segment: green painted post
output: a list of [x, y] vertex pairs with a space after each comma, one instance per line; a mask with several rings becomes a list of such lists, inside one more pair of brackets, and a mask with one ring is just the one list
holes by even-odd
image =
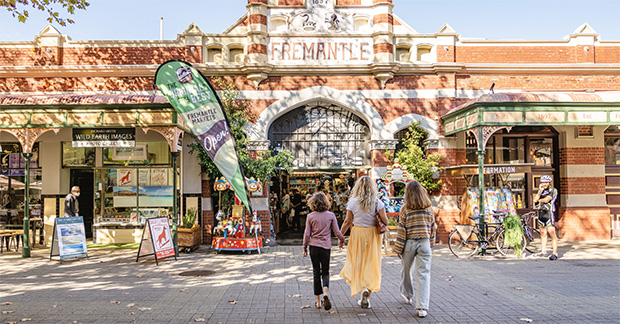
[[29, 176], [30, 170], [30, 160], [33, 154], [31, 153], [22, 153], [25, 160], [25, 182], [24, 208], [23, 231], [24, 231], [23, 236], [22, 258], [28, 258], [31, 256], [29, 242], [29, 225], [30, 220], [29, 213], [29, 188], [30, 180]]
[[177, 175], [177, 159], [180, 154], [179, 152], [171, 152], [172, 158], [173, 180], [173, 218], [172, 233], [175, 252], [175, 256], [179, 257], [178, 256], [178, 242], [177, 238], [178, 216], [178, 206]]
[[[478, 237], [478, 240], [482, 240], [486, 236], [484, 222], [485, 217], [484, 212], [484, 162], [485, 150], [483, 136], [483, 127], [479, 125], [478, 130], [478, 149], [477, 153], [478, 157], [478, 168], [479, 204], [479, 214], [480, 216], [478, 224], [479, 226], [479, 232], [482, 237]], [[481, 251], [481, 255], [486, 255], [486, 246], [483, 245]]]

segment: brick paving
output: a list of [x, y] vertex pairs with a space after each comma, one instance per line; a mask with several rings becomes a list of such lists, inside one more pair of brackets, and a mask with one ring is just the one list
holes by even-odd
[[[428, 317], [424, 319], [415, 318], [415, 307], [403, 304], [399, 293], [400, 263], [397, 257], [383, 257], [382, 289], [371, 297], [371, 309], [361, 309], [357, 304], [357, 299], [349, 296], [349, 286], [337, 276], [345, 261], [345, 251], [332, 250], [331, 311], [315, 309], [312, 291], [310, 259], [302, 257], [300, 246], [282, 246], [266, 248], [262, 254], [215, 253], [204, 247], [190, 254], [181, 254], [178, 260], [168, 259], [156, 266], [154, 260], [147, 257], [135, 262], [136, 250], [91, 250], [89, 259], [72, 260], [62, 263], [48, 260], [48, 250], [36, 249], [31, 259], [22, 259], [20, 254], [13, 252], [0, 254], [0, 323], [27, 321], [33, 323], [253, 323], [526, 323], [612, 323], [620, 322], [620, 240], [591, 242], [562, 242], [560, 250], [561, 258], [556, 261], [530, 257], [523, 259], [457, 259], [450, 254], [446, 246], [438, 246], [434, 251], [432, 271], [431, 304]], [[215, 270], [215, 274], [208, 277], [183, 277], [178, 274], [189, 270]]]

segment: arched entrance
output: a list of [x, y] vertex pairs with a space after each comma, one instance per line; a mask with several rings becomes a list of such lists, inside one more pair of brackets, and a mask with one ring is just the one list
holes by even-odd
[[342, 222], [348, 195], [356, 175], [356, 170], [370, 165], [369, 141], [372, 136], [367, 122], [353, 111], [332, 103], [317, 101], [296, 108], [282, 115], [271, 124], [268, 130], [268, 137], [272, 151], [287, 150], [291, 152], [294, 158], [294, 171], [290, 174], [283, 174], [274, 181], [273, 193], [285, 201], [290, 200], [293, 213], [288, 209], [279, 211], [275, 226], [280, 244], [300, 244], [306, 218], [309, 211], [305, 202], [315, 191], [323, 191], [333, 200], [330, 210], [335, 213], [339, 221]]
[[351, 111], [336, 105], [319, 102], [315, 104], [302, 106], [282, 116], [272, 123], [269, 129], [268, 134], [272, 150], [289, 150], [295, 158], [294, 167], [307, 169], [320, 168], [358, 168], [370, 164], [367, 144], [370, 137], [370, 133], [368, 125], [364, 120]]

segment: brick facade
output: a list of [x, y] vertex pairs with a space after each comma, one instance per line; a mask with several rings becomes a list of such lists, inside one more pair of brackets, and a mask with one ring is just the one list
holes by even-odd
[[[272, 23], [266, 9], [277, 3], [278, 10], [301, 11], [305, 5], [305, 0], [248, 0], [248, 15], [244, 20], [231, 27], [231, 33], [214, 36], [189, 28], [173, 41], [73, 41], [49, 29], [30, 42], [11, 43], [0, 40], [0, 93], [93, 92], [151, 92], [157, 65], [172, 59], [181, 59], [192, 63], [209, 78], [220, 77], [233, 83], [248, 102], [253, 122], [267, 127], [286, 111], [270, 111], [321, 101], [337, 104], [332, 93], [343, 92], [343, 97], [352, 98], [347, 108], [370, 123], [397, 124], [388, 130], [393, 133], [401, 129], [410, 116], [418, 116], [434, 127], [438, 138], [444, 136], [440, 117], [455, 107], [487, 92], [492, 83], [495, 90], [508, 92], [601, 91], [620, 89], [620, 42], [602, 41], [588, 31], [572, 33], [567, 39], [547, 42], [491, 41], [466, 40], [449, 30], [430, 35], [418, 35], [402, 23], [392, 11], [391, 0], [374, 0], [365, 12], [369, 20], [367, 29], [352, 30], [353, 38], [363, 37], [371, 54], [366, 62], [359, 56], [337, 63], [319, 61], [300, 64], [267, 60], [273, 48], [268, 45]], [[592, 236], [603, 237], [605, 212], [609, 223], [609, 209], [562, 208], [559, 223], [565, 237], [585, 237], [591, 234], [579, 236], [578, 229], [586, 226], [600, 226], [591, 231]], [[604, 149], [600, 147], [559, 147], [559, 168], [572, 165], [604, 165]], [[566, 177], [559, 180], [561, 195], [605, 194], [605, 178], [597, 177]], [[459, 198], [467, 184], [462, 176], [448, 176], [444, 170], [441, 174], [443, 185], [439, 195]], [[445, 242], [452, 225], [459, 221], [458, 209], [441, 210], [438, 220], [440, 241]], [[445, 155], [442, 166], [465, 165], [465, 148], [440, 148], [429, 151]], [[203, 210], [203, 229], [206, 243], [210, 241], [214, 215], [212, 210]], [[354, 10], [369, 3], [361, 0], [337, 0], [335, 10]], [[371, 150], [371, 167], [386, 167], [389, 163], [383, 150]], [[418, 61], [416, 43], [433, 48], [424, 61]], [[597, 135], [591, 126], [578, 126], [578, 137], [591, 137]], [[230, 50], [240, 48], [247, 54], [240, 63], [228, 57]], [[264, 233], [269, 233], [269, 211], [259, 211]], [[410, 45], [409, 60], [395, 61], [395, 51], [400, 51]], [[321, 95], [298, 99], [301, 93], [315, 91], [329, 89]], [[203, 181], [203, 198], [210, 199], [212, 189], [207, 181]], [[338, 31], [334, 39], [346, 44], [346, 32]], [[213, 49], [218, 49], [221, 61], [207, 59]], [[290, 96], [292, 102], [279, 106], [282, 96]], [[321, 31], [321, 39], [330, 39], [329, 31]], [[312, 31], [303, 31], [310, 38], [318, 38]], [[585, 219], [590, 211], [595, 215], [592, 220]], [[273, 35], [282, 38], [290, 31]], [[358, 28], [356, 20], [349, 28]], [[302, 42], [305, 37], [295, 37]]]

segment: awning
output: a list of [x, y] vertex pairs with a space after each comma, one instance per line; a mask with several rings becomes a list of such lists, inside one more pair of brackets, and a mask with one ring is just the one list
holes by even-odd
[[480, 126], [567, 125], [613, 125], [620, 124], [620, 92], [611, 92], [585, 93], [507, 93], [487, 94], [453, 109], [441, 117], [444, 123], [444, 135], [451, 135], [469, 129]]
[[164, 96], [156, 93], [148, 93], [130, 94], [126, 93], [106, 94], [84, 94], [65, 93], [61, 94], [0, 94], [0, 128], [49, 127], [116, 127], [120, 126], [129, 127], [178, 127], [185, 130], [186, 126], [182, 118], [178, 118], [176, 111], [172, 108]]

